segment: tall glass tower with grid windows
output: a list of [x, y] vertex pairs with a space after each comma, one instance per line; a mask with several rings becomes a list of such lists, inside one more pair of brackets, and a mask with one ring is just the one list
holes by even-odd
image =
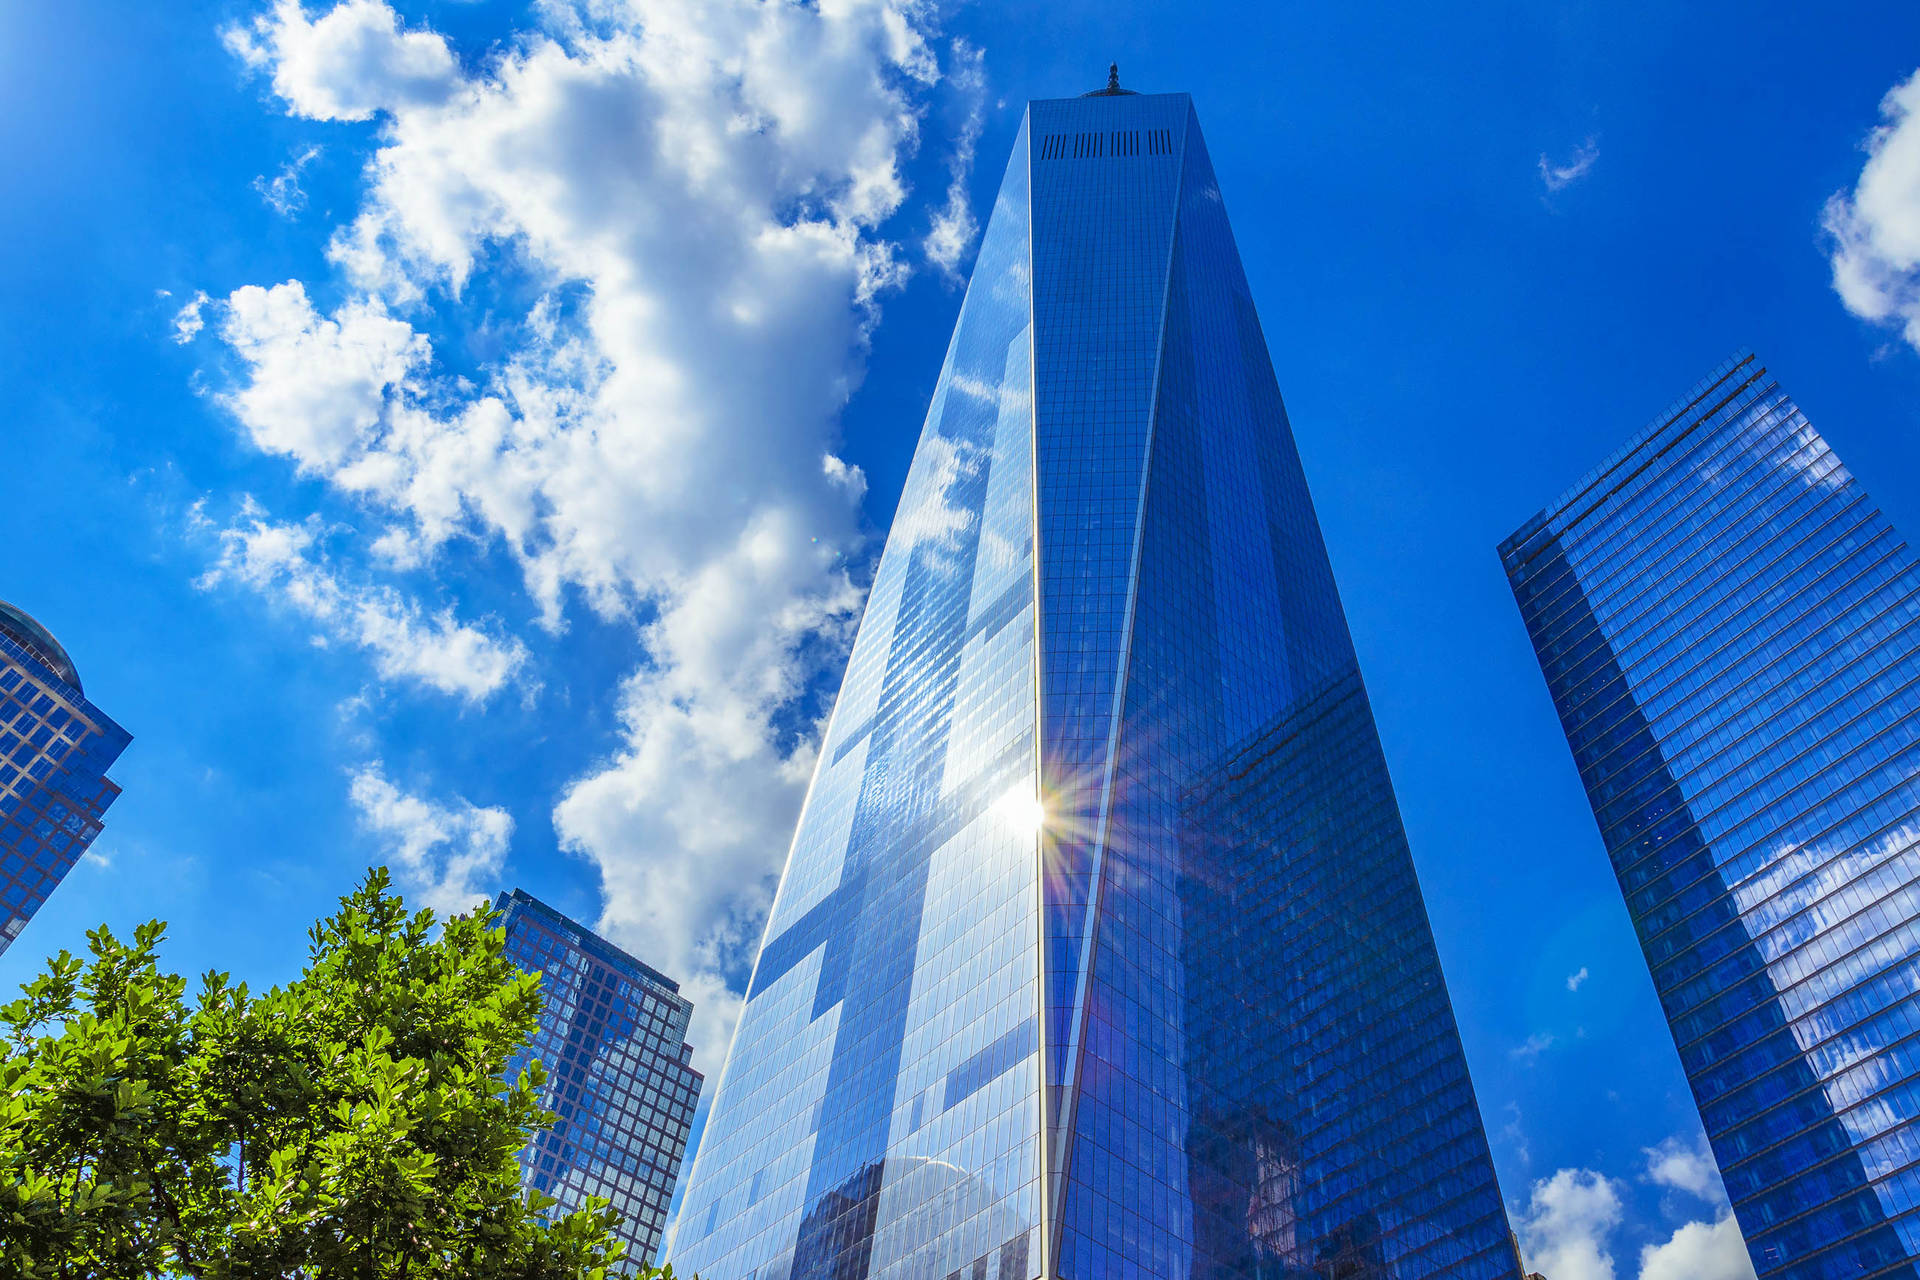
[[102, 816], [121, 791], [105, 774], [132, 740], [129, 733], [87, 699], [72, 659], [48, 630], [24, 611], [0, 600], [0, 953], [4, 953], [102, 830]]
[[991, 216], [803, 812], [669, 1252], [678, 1271], [712, 1280], [938, 1280], [1516, 1277], [1518, 1269], [1448, 998], [1348, 632], [1216, 180], [1188, 97], [1110, 90], [1029, 105]]
[[533, 1059], [543, 1063], [549, 1076], [540, 1104], [556, 1116], [552, 1127], [535, 1135], [520, 1154], [523, 1185], [555, 1197], [565, 1208], [579, 1208], [589, 1196], [605, 1197], [622, 1216], [617, 1233], [629, 1250], [628, 1269], [648, 1265], [659, 1246], [704, 1078], [690, 1066], [691, 1048], [684, 1040], [692, 1008], [673, 981], [520, 889], [497, 898], [508, 956], [524, 970], [542, 974], [541, 1022], [529, 1046], [509, 1064], [506, 1076], [513, 1079]]
[[1610, 855], [1758, 1275], [1806, 1280], [1920, 1275], [1920, 804], [1920, 564], [1765, 367], [1749, 353], [1723, 364], [1648, 428], [1502, 545], [1501, 554]]

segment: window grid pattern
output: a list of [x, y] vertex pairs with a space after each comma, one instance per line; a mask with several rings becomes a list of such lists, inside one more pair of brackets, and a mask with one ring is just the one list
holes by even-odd
[[563, 1208], [579, 1208], [588, 1197], [605, 1197], [622, 1217], [615, 1234], [629, 1247], [628, 1273], [650, 1263], [658, 1250], [704, 1078], [692, 1068], [685, 1036], [692, 1009], [677, 984], [521, 890], [498, 897], [508, 957], [523, 970], [541, 974], [542, 1015], [534, 1038], [507, 1068], [511, 1079], [537, 1059], [549, 1076], [540, 1103], [557, 1117], [551, 1128], [535, 1135], [519, 1155], [524, 1184], [557, 1199]]
[[675, 1230], [671, 1258], [678, 1272], [718, 1280], [811, 1280], [892, 1277], [1030, 1280], [1040, 1266], [1039, 1036], [1033, 565], [1033, 397], [1026, 131], [1023, 127], [986, 233], [859, 630]]
[[[1041, 647], [1042, 782], [1049, 814], [1044, 899], [1050, 1145], [1057, 1175], [1066, 1147], [1059, 1131], [1082, 1026], [1077, 1014], [1084, 973], [1091, 889], [1097, 869], [1147, 449], [1180, 165], [1178, 154], [1042, 162], [1035, 166], [1032, 205], [1035, 344], [1035, 430]], [[1097, 138], [1115, 130], [1185, 132], [1190, 106], [1184, 94], [1036, 101], [1029, 109], [1035, 133]]]
[[671, 1261], [710, 1280], [1031, 1280], [1044, 1266], [1071, 1280], [1144, 1277], [1449, 1276], [1509, 1280], [1518, 1272], [1447, 998], [1335, 589], [1216, 185], [1185, 95], [1119, 95], [1031, 104], [987, 229], [828, 730], [676, 1228]]
[[1797, 1280], [1920, 1274], [1920, 801], [1920, 574], [1909, 549], [1762, 364], [1746, 353], [1725, 363], [1639, 436], [1501, 546], [1502, 557], [1598, 822], [1759, 1275]]
[[49, 665], [47, 655], [0, 631], [0, 953], [4, 953], [101, 832], [103, 815], [121, 790], [106, 775], [132, 738]]
[[[1436, 952], [1355, 658], [1262, 334], [1198, 125], [1180, 98], [1180, 173], [1161, 314], [1138, 316], [1157, 352], [1143, 509], [1130, 494], [1122, 525], [1139, 524], [1138, 568], [1129, 628], [1117, 649], [1126, 669], [1089, 948], [1094, 959], [1079, 1010], [1085, 1041], [1067, 1066], [1073, 1087], [1058, 1248], [1061, 1277], [1516, 1276], [1517, 1262]], [[1090, 526], [1106, 498], [1097, 487], [1058, 485], [1064, 509], [1042, 513], [1042, 564], [1054, 564], [1047, 529]], [[1049, 421], [1040, 420], [1043, 494], [1057, 484], [1047, 473]], [[1043, 616], [1048, 659], [1054, 658], [1055, 620]], [[1105, 217], [1090, 200], [1073, 219]]]

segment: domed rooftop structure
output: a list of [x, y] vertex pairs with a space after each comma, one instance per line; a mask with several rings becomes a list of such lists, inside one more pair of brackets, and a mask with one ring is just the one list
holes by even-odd
[[77, 670], [67, 652], [47, 629], [25, 612], [0, 599], [0, 632], [20, 645], [64, 682], [83, 692]]

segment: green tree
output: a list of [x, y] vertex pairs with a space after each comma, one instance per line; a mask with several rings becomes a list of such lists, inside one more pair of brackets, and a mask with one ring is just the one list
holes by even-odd
[[89, 961], [61, 952], [0, 1014], [0, 1274], [31, 1280], [113, 1280], [182, 1275], [207, 1280], [390, 1280], [582, 1280], [614, 1273], [625, 1252], [608, 1234], [618, 1217], [603, 1202], [563, 1214], [549, 1197], [522, 1191], [515, 1155], [533, 1131], [552, 1122], [536, 1101], [545, 1075], [537, 1062], [511, 1082], [503, 1072], [534, 1031], [541, 1001], [536, 981], [506, 959], [503, 935], [487, 910], [437, 923], [432, 911], [410, 912], [379, 869], [311, 931], [307, 971], [295, 981], [258, 996], [210, 971], [191, 1001], [183, 978], [161, 972], [156, 955], [165, 925], [151, 921], [125, 943], [103, 928], [89, 934]]

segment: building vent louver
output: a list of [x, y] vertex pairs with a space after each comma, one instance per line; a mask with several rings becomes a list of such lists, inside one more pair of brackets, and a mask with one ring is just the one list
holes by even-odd
[[1043, 135], [1039, 145], [1039, 159], [1045, 161], [1068, 159], [1114, 158], [1148, 155], [1170, 156], [1174, 154], [1171, 131], [1166, 129], [1144, 130], [1123, 130]]

